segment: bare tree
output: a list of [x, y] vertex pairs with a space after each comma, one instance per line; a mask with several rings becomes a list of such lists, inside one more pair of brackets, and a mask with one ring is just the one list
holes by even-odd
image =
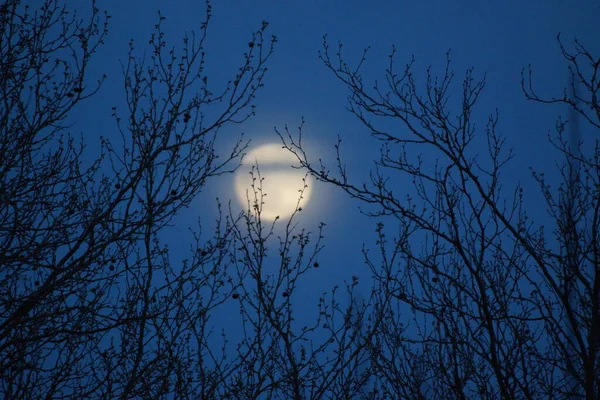
[[197, 235], [190, 257], [181, 261], [172, 257], [161, 233], [176, 214], [188, 204], [211, 179], [236, 168], [245, 145], [241, 140], [226, 154], [217, 154], [214, 143], [221, 126], [242, 122], [253, 114], [252, 102], [262, 82], [275, 40], [265, 37], [266, 23], [253, 35], [238, 72], [224, 87], [214, 87], [206, 77], [204, 48], [211, 19], [210, 3], [200, 28], [184, 37], [180, 47], [170, 47], [163, 32], [161, 15], [149, 43], [150, 56], [143, 61], [132, 40], [124, 67], [125, 110], [113, 109], [117, 135], [99, 139], [102, 151], [91, 163], [90, 137], [78, 139], [69, 132], [73, 109], [100, 89], [104, 76], [96, 82], [87, 73], [94, 54], [108, 33], [109, 18], [92, 0], [86, 17], [80, 17], [56, 0], [48, 0], [32, 6], [19, 0], [6, 0], [0, 6], [0, 119], [0, 392], [3, 398], [163, 398], [174, 395], [180, 398], [213, 398], [236, 365], [207, 345], [211, 311], [228, 299], [235, 287], [228, 265], [233, 230], [225, 216], [219, 220], [213, 238]]
[[[317, 300], [314, 323], [300, 327], [295, 321], [296, 289], [301, 278], [318, 268], [323, 226], [313, 235], [293, 222], [301, 208], [288, 220], [266, 225], [261, 218], [263, 201], [262, 178], [258, 170], [246, 212], [237, 215], [229, 209], [219, 210], [213, 234], [207, 233], [204, 220], [192, 232], [189, 256], [171, 254], [168, 237], [173, 219], [213, 179], [236, 169], [247, 144], [240, 138], [228, 152], [217, 153], [215, 142], [223, 126], [242, 123], [254, 114], [253, 100], [262, 83], [277, 38], [268, 38], [266, 21], [251, 38], [236, 75], [219, 88], [207, 77], [205, 47], [212, 18], [210, 2], [200, 28], [185, 35], [179, 47], [169, 45], [163, 30], [165, 19], [160, 13], [147, 49], [138, 49], [132, 39], [123, 67], [125, 109], [113, 107], [115, 134], [99, 138], [72, 135], [75, 107], [97, 93], [106, 77], [88, 77], [89, 66], [108, 32], [109, 17], [92, 0], [86, 17], [79, 17], [56, 0], [47, 0], [33, 7], [20, 0], [5, 0], [0, 6], [0, 93], [0, 396], [9, 399], [91, 398], [198, 399], [298, 399], [349, 398], [363, 391], [368, 374], [357, 373], [368, 359], [367, 346], [372, 329], [365, 320], [366, 305], [343, 306], [336, 299], [337, 287]], [[231, 304], [239, 305], [239, 333], [220, 332], [214, 316]], [[343, 285], [352, 298], [357, 281]], [[85, 146], [99, 142], [100, 155]]]
[[[350, 90], [349, 108], [383, 145], [369, 182], [354, 182], [346, 171], [338, 142], [336, 174], [324, 164], [312, 165], [296, 137], [287, 132], [281, 138], [310, 174], [371, 205], [370, 214], [377, 219], [377, 255], [363, 251], [376, 282], [369, 297], [359, 302], [356, 276], [318, 298], [312, 323], [298, 324], [299, 287], [320, 265], [324, 224], [312, 233], [296, 224], [300, 203], [291, 219], [267, 224], [262, 218], [264, 177], [254, 168], [247, 210], [239, 215], [221, 206], [213, 232], [208, 233], [204, 220], [192, 231], [189, 255], [177, 256], [168, 249], [171, 221], [215, 178], [236, 169], [247, 145], [242, 137], [224, 153], [215, 148], [222, 127], [242, 123], [254, 114], [253, 100], [261, 86], [277, 38], [268, 36], [265, 22], [250, 39], [237, 73], [221, 86], [207, 77], [205, 46], [212, 18], [210, 2], [203, 23], [177, 46], [168, 45], [160, 13], [145, 54], [131, 41], [123, 66], [125, 108], [112, 108], [116, 134], [99, 139], [100, 154], [92, 154], [93, 138], [72, 135], [73, 109], [99, 91], [105, 78], [87, 76], [97, 50], [108, 33], [109, 18], [92, 0], [86, 17], [79, 17], [56, 0], [46, 0], [32, 7], [22, 0], [4, 0], [0, 5], [0, 394], [5, 398], [199, 398], [203, 399], [564, 398], [600, 398], [600, 239], [600, 144], [596, 138], [574, 143], [567, 136], [568, 121], [559, 121], [550, 141], [563, 157], [558, 188], [541, 173], [534, 174], [546, 200], [549, 219], [536, 222], [527, 217], [521, 188], [503, 189], [502, 171], [513, 155], [497, 132], [498, 114], [492, 115], [482, 133], [474, 126], [475, 104], [486, 83], [467, 70], [458, 102], [450, 102], [454, 76], [449, 63], [439, 79], [428, 70], [422, 91], [409, 65], [397, 73], [393, 51], [383, 85], [368, 90], [360, 69], [347, 66], [340, 49], [333, 57], [325, 40], [322, 61]], [[590, 127], [600, 128], [599, 62], [577, 41], [573, 53], [560, 44], [571, 71], [573, 94], [543, 100], [533, 88], [530, 70], [522, 76], [525, 95], [536, 102], [568, 104]], [[238, 333], [219, 331], [215, 315], [233, 304], [237, 307]], [[394, 177], [411, 177], [414, 192], [403, 198], [394, 193]], [[380, 118], [398, 122], [398, 129], [381, 128]], [[475, 141], [488, 144], [485, 157]]]
[[[533, 173], [546, 200], [547, 218], [533, 222], [524, 206], [524, 188], [508, 187], [502, 173], [514, 154], [498, 131], [498, 112], [492, 114], [483, 128], [476, 126], [476, 103], [485, 85], [485, 77], [478, 79], [469, 69], [454, 96], [454, 77], [448, 53], [445, 71], [437, 78], [428, 68], [423, 87], [416, 80], [413, 62], [399, 69], [394, 48], [384, 78], [369, 84], [361, 69], [366, 60], [366, 50], [356, 66], [347, 64], [341, 45], [333, 52], [325, 37], [321, 57], [325, 65], [349, 91], [348, 108], [368, 130], [372, 139], [381, 142], [380, 158], [376, 159], [368, 182], [357, 181], [346, 171], [340, 138], [335, 146], [337, 163], [312, 162], [300, 144], [301, 133], [279, 132], [283, 142], [313, 177], [341, 188], [350, 196], [371, 206], [365, 212], [377, 219], [378, 257], [365, 250], [365, 257], [375, 280], [371, 308], [371, 321], [383, 321], [368, 340], [373, 387], [379, 398], [410, 399], [513, 399], [584, 398], [589, 400], [600, 398], [600, 140], [590, 136], [571, 147], [567, 132], [568, 121], [559, 120], [555, 134], [548, 138], [560, 155], [557, 186], [539, 172]], [[532, 88], [531, 69], [524, 71], [522, 85], [526, 97], [536, 102], [568, 104], [592, 127], [600, 128], [600, 63], [577, 41], [573, 53], [558, 41], [573, 77], [571, 86], [583, 89], [573, 98], [568, 95], [545, 100]], [[395, 182], [412, 182], [412, 190], [401, 196]]]
[[[240, 364], [233, 381], [227, 386], [232, 388], [232, 399], [340, 399], [352, 398], [364, 388], [366, 374], [357, 374], [367, 357], [366, 338], [361, 337], [364, 324], [360, 319], [365, 318], [366, 306], [357, 304], [344, 305], [338, 299], [341, 288], [337, 286], [320, 296], [310, 323], [299, 324], [295, 318], [300, 312], [307, 315], [306, 304], [299, 310], [298, 303], [307, 302], [295, 293], [302, 280], [313, 270], [326, 267], [319, 264], [318, 257], [323, 247], [322, 243], [324, 224], [320, 225], [316, 234], [299, 227], [296, 219], [301, 210], [299, 203], [305, 191], [301, 192], [296, 210], [288, 221], [282, 221], [283, 226], [276, 229], [277, 221], [266, 225], [261, 218], [263, 199], [263, 183], [266, 179], [256, 167], [251, 173], [253, 180], [248, 203], [248, 211], [243, 217], [244, 223], [234, 226], [234, 232], [239, 286], [233, 296], [238, 301], [242, 320], [243, 340], [238, 344], [236, 362]], [[351, 300], [355, 297], [354, 292], [358, 282], [354, 279], [343, 286]]]

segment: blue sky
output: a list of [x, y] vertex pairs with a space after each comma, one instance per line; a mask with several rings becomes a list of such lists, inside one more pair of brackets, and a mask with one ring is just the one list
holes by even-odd
[[[596, 0], [566, 1], [562, 0], [450, 1], [341, 1], [313, 0], [293, 1], [257, 0], [249, 1], [215, 0], [207, 50], [212, 79], [223, 80], [234, 74], [252, 33], [266, 20], [270, 23], [269, 32], [278, 36], [278, 41], [265, 84], [257, 99], [257, 116], [243, 125], [224, 130], [223, 147], [242, 131], [257, 144], [279, 140], [272, 127], [282, 128], [287, 123], [293, 130], [305, 118], [304, 136], [313, 152], [309, 157], [333, 160], [333, 146], [339, 134], [343, 139], [343, 149], [350, 172], [359, 177], [366, 175], [379, 147], [368, 139], [368, 131], [345, 109], [347, 92], [317, 57], [326, 33], [332, 46], [343, 41], [348, 61], [357, 61], [365, 47], [371, 46], [364, 72], [368, 80], [382, 79], [392, 44], [396, 46], [398, 63], [404, 64], [415, 56], [415, 71], [423, 71], [431, 64], [434, 73], [443, 73], [446, 51], [450, 50], [456, 77], [456, 98], [465, 69], [473, 67], [477, 77], [487, 73], [487, 86], [479, 103], [477, 119], [482, 127], [488, 115], [498, 108], [500, 115], [500, 131], [505, 135], [508, 145], [515, 148], [516, 157], [507, 170], [507, 187], [522, 181], [526, 190], [526, 200], [535, 215], [540, 197], [530, 177], [529, 167], [549, 171], [555, 167], [552, 153], [546, 141], [546, 133], [554, 128], [556, 117], [568, 111], [560, 107], [545, 107], [526, 101], [520, 90], [520, 70], [531, 63], [540, 95], [559, 94], [567, 79], [566, 67], [555, 37], [560, 32], [567, 47], [577, 37], [594, 54], [600, 51], [600, 3]], [[82, 131], [91, 139], [102, 134], [109, 136], [115, 125], [109, 117], [111, 106], [124, 104], [119, 60], [126, 59], [128, 40], [134, 37], [140, 54], [156, 21], [158, 8], [166, 18], [164, 27], [175, 45], [184, 32], [196, 29], [204, 18], [204, 2], [188, 0], [105, 0], [100, 3], [112, 17], [110, 34], [92, 69], [92, 74], [106, 73], [109, 79], [98, 95], [78, 110], [74, 132]], [[369, 276], [360, 251], [362, 244], [374, 246], [375, 221], [360, 215], [356, 204], [335, 188], [316, 185], [312, 200], [300, 216], [302, 225], [314, 230], [320, 221], [326, 222], [324, 249], [320, 257], [321, 269], [315, 271], [307, 292], [317, 293], [350, 279], [352, 275]], [[233, 198], [233, 177], [227, 176], [210, 183], [191, 208], [178, 218], [176, 229], [186, 236], [186, 223], [200, 217], [207, 222], [213, 220], [216, 196], [223, 199]], [[84, 121], [98, 121], [91, 126]], [[400, 191], [404, 182], [397, 182]], [[73, 6], [80, 1], [70, 0]]]

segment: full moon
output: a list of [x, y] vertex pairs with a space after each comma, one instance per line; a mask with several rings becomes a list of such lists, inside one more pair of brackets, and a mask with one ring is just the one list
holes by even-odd
[[236, 171], [235, 180], [235, 188], [238, 199], [243, 208], [250, 206], [252, 211], [256, 211], [256, 200], [261, 201], [261, 190], [263, 196], [262, 200], [261, 219], [272, 221], [278, 218], [287, 218], [299, 207], [304, 207], [308, 201], [311, 193], [311, 187], [309, 178], [303, 170], [292, 168], [299, 165], [297, 158], [287, 150], [282, 148], [281, 144], [264, 144], [247, 153], [240, 168]]

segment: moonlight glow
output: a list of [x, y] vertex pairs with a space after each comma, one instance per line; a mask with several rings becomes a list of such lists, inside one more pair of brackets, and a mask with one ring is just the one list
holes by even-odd
[[[241, 167], [237, 170], [235, 178], [236, 194], [242, 206], [247, 208], [250, 199], [250, 207], [254, 207], [255, 201], [254, 189], [256, 191], [256, 198], [260, 203], [260, 187], [259, 177], [256, 166], [262, 179], [262, 186], [263, 200], [261, 218], [272, 221], [278, 216], [282, 218], [289, 217], [297, 207], [301, 195], [300, 207], [304, 207], [310, 197], [311, 191], [309, 179], [303, 171], [292, 167], [298, 165], [298, 161], [293, 154], [282, 148], [280, 144], [265, 144], [254, 149], [245, 156]], [[255, 186], [253, 191], [252, 185], [253, 177]], [[307, 187], [303, 188], [306, 182]]]

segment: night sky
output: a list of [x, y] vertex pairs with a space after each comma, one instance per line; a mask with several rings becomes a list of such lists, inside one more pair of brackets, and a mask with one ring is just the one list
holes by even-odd
[[[499, 131], [503, 133], [509, 147], [514, 147], [515, 157], [505, 171], [507, 195], [518, 181], [525, 187], [525, 202], [534, 218], [542, 216], [541, 197], [531, 178], [530, 168], [546, 171], [550, 177], [555, 171], [553, 153], [547, 141], [547, 133], [554, 129], [556, 117], [568, 113], [563, 106], [543, 106], [526, 101], [520, 86], [521, 70], [531, 63], [539, 95], [560, 95], [567, 79], [567, 69], [556, 39], [558, 32], [568, 48], [577, 37], [593, 55], [600, 51], [600, 4], [597, 0], [581, 1], [548, 0], [466, 1], [270, 1], [262, 0], [244, 1], [220, 0], [213, 2], [213, 13], [207, 46], [209, 77], [216, 82], [226, 81], [237, 69], [253, 32], [260, 28], [262, 21], [270, 22], [268, 32], [277, 36], [278, 40], [263, 89], [256, 100], [257, 115], [245, 124], [231, 126], [221, 132], [220, 144], [225, 150], [241, 132], [255, 145], [279, 141], [273, 127], [283, 129], [286, 124], [294, 132], [304, 117], [305, 122], [303, 134], [313, 160], [320, 158], [333, 167], [334, 145], [339, 134], [350, 175], [360, 179], [366, 178], [379, 147], [358, 120], [346, 110], [348, 91], [317, 58], [325, 34], [333, 49], [342, 41], [347, 61], [352, 64], [359, 60], [363, 50], [370, 46], [364, 70], [365, 78], [372, 82], [383, 77], [392, 45], [397, 49], [396, 59], [400, 66], [415, 58], [414, 70], [422, 74], [431, 65], [433, 74], [442, 74], [448, 49], [455, 74], [455, 100], [460, 101], [460, 84], [467, 68], [474, 68], [476, 77], [487, 76], [487, 84], [479, 103], [475, 119], [482, 128], [488, 115], [498, 109], [500, 117]], [[184, 32], [198, 28], [205, 15], [204, 1], [178, 0], [103, 0], [100, 5], [112, 16], [109, 36], [91, 68], [91, 78], [106, 72], [108, 79], [98, 95], [77, 109], [73, 131], [85, 133], [90, 155], [99, 135], [111, 136], [116, 130], [110, 115], [111, 106], [124, 107], [124, 97], [120, 60], [126, 60], [128, 39], [133, 38], [140, 57], [161, 9], [168, 40], [177, 45]], [[315, 184], [311, 200], [297, 218], [301, 226], [314, 231], [320, 221], [326, 222], [324, 248], [319, 258], [322, 268], [315, 270], [296, 292], [296, 296], [314, 296], [357, 275], [361, 278], [360, 292], [368, 294], [370, 274], [363, 262], [361, 251], [363, 245], [374, 248], [374, 232], [376, 221], [361, 214], [357, 204], [335, 187]], [[232, 175], [210, 182], [191, 207], [178, 217], [165, 240], [173, 241], [172, 250], [184, 252], [188, 225], [199, 217], [210, 227], [215, 215], [217, 198], [236, 207]], [[397, 178], [398, 194], [411, 183]], [[311, 302], [302, 300], [303, 307], [311, 308]], [[80, 1], [72, 0], [68, 3], [74, 7]]]

